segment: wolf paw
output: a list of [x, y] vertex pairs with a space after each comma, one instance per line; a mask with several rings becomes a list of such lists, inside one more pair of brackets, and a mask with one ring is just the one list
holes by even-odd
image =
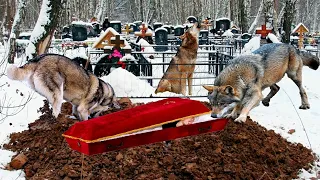
[[301, 109], [310, 109], [310, 105], [308, 104], [303, 104], [298, 108]]
[[240, 116], [233, 121], [240, 123], [244, 123], [246, 121], [247, 117], [245, 116]]
[[263, 98], [262, 103], [263, 105], [267, 107], [269, 106], [269, 104], [270, 100], [264, 99]]
[[224, 117], [227, 119], [236, 119], [237, 118], [237, 114], [233, 114], [232, 113], [228, 114]]

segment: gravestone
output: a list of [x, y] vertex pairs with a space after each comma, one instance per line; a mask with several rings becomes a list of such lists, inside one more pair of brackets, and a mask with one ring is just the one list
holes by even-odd
[[[155, 32], [155, 41], [156, 45], [168, 45], [168, 32], [166, 28], [164, 28], [160, 27], [162, 28], [157, 28], [157, 30]], [[164, 51], [168, 50], [168, 47], [166, 46], [156, 46], [155, 49], [157, 51]]]
[[96, 35], [96, 37], [98, 37], [101, 31], [100, 26], [100, 24], [96, 22], [94, 22], [93, 24], [92, 22], [93, 29]]
[[135, 24], [137, 29], [134, 29], [134, 32], [139, 31], [140, 31], [139, 27], [142, 25], [142, 21], [136, 21], [132, 23]]
[[248, 33], [244, 33], [241, 35], [241, 39], [248, 40], [249, 41], [252, 37], [252, 35]]
[[239, 30], [235, 28], [232, 28], [231, 31], [233, 34], [239, 34]]
[[249, 41], [252, 37], [252, 35], [248, 33], [244, 33], [241, 35], [241, 39], [236, 41], [238, 42], [236, 43], [241, 43], [238, 45], [242, 48], [243, 48], [245, 44], [249, 42]]
[[208, 37], [209, 35], [209, 30], [200, 30], [199, 39], [199, 45], [208, 45], [209, 43]]
[[182, 25], [178, 25], [174, 27], [174, 36], [180, 36], [184, 34], [184, 27]]
[[137, 25], [133, 23], [129, 23], [130, 29], [133, 29], [133, 32], [139, 31], [139, 27]]
[[87, 37], [92, 38], [92, 37], [96, 37], [96, 32], [95, 32], [93, 27], [91, 23], [86, 23], [87, 33]]
[[102, 30], [105, 31], [110, 25], [110, 21], [109, 23], [108, 17], [105, 17], [105, 18], [102, 25]]
[[163, 23], [159, 22], [155, 22], [153, 25], [154, 30], [157, 30], [155, 29], [159, 28], [163, 26]]
[[80, 23], [78, 24], [72, 24], [71, 27], [72, 37], [73, 41], [83, 41], [87, 39], [88, 35], [87, 28], [85, 24], [80, 24]]
[[189, 23], [193, 23], [197, 22], [197, 18], [194, 16], [189, 16], [187, 19], [188, 24]]
[[171, 34], [171, 27], [168, 25], [164, 25], [161, 27], [166, 29], [168, 34]]
[[230, 19], [226, 18], [218, 18], [220, 19], [216, 19], [216, 23], [215, 23], [216, 25], [216, 29], [215, 27], [216, 32], [220, 31], [224, 31], [222, 33], [229, 29], [230, 29], [230, 25], [231, 23]]
[[111, 27], [115, 30], [120, 34], [121, 34], [121, 21], [111, 21], [110, 23], [110, 27]]
[[70, 28], [68, 26], [64, 26], [62, 30], [62, 37], [60, 38], [64, 39], [68, 38], [72, 38], [71, 31], [70, 33]]

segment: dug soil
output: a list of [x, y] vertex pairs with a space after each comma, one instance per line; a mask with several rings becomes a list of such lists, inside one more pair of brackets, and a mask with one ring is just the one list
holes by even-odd
[[[2, 147], [14, 151], [18, 154], [23, 153], [27, 158], [26, 164], [22, 167], [28, 179], [91, 179], [95, 180], [102, 179], [167, 179], [171, 180], [178, 179], [228, 179], [291, 179], [296, 178], [301, 168], [309, 169], [311, 164], [315, 160], [311, 151], [300, 144], [293, 144], [288, 142], [272, 130], [268, 130], [249, 119], [243, 124], [235, 123], [230, 120], [223, 131], [173, 140], [169, 146], [163, 142], [90, 156], [83, 155], [69, 148], [69, 147], [62, 135], [68, 128], [79, 121], [65, 117], [71, 114], [72, 108], [70, 104], [64, 102], [62, 113], [57, 119], [53, 118], [48, 103], [46, 102], [40, 110], [43, 114], [39, 119], [29, 125], [29, 129], [19, 133], [14, 133], [10, 136], [11, 141]], [[122, 109], [131, 108], [133, 104], [122, 103]]]

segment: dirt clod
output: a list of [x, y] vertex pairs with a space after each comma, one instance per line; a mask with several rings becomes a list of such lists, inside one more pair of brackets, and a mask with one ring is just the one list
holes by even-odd
[[[243, 124], [235, 123], [230, 120], [223, 131], [178, 139], [171, 141], [170, 146], [162, 142], [91, 156], [86, 156], [70, 149], [62, 135], [65, 131], [77, 121], [68, 117], [72, 112], [70, 104], [64, 103], [61, 115], [56, 119], [52, 116], [52, 112], [47, 103], [40, 110], [43, 114], [39, 119], [29, 125], [29, 130], [11, 134], [9, 143], [4, 145], [5, 149], [24, 154], [28, 160], [23, 167], [27, 179], [63, 179], [67, 180], [76, 179], [166, 179], [174, 180], [181, 179], [296, 179], [301, 168], [310, 169], [310, 163], [315, 162], [311, 151], [300, 144], [292, 144], [273, 131], [268, 130], [249, 119]], [[121, 103], [122, 109], [130, 108], [129, 103]], [[117, 110], [110, 110], [109, 113]]]

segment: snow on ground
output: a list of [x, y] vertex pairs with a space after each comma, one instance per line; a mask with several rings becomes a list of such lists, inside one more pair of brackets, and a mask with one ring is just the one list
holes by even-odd
[[[7, 109], [3, 109], [2, 113], [13, 114], [20, 112], [13, 116], [8, 117], [7, 119], [3, 119], [4, 115], [0, 114], [0, 147], [4, 144], [9, 142], [9, 135], [14, 132], [20, 132], [24, 130], [28, 129], [28, 124], [32, 122], [37, 119], [41, 115], [36, 112], [43, 104], [44, 98], [39, 95], [20, 82], [14, 81], [9, 80], [6, 76], [0, 77], [0, 106], [14, 106], [22, 104], [27, 101], [30, 94], [31, 99], [29, 103], [21, 110], [21, 108], [16, 108], [10, 109], [7, 113]], [[2, 169], [11, 161], [11, 157], [16, 154], [14, 153], [0, 148], [0, 180], [6, 180], [25, 179], [23, 170], [13, 171], [7, 171]]]
[[[298, 109], [300, 102], [300, 98], [298, 89], [294, 83], [286, 77], [277, 84], [281, 87], [279, 91], [270, 102], [270, 107], [265, 107], [261, 105], [252, 110], [250, 116], [256, 121], [268, 129], [271, 129], [280, 134], [285, 138], [292, 142], [298, 143], [302, 143], [305, 147], [309, 147], [309, 143], [306, 134], [307, 132], [313, 151], [320, 157], [320, 142], [319, 138], [320, 134], [320, 113], [319, 109], [320, 105], [320, 86], [317, 79], [320, 75], [320, 70], [314, 71], [305, 67], [303, 70], [303, 84], [306, 90], [312, 108], [308, 110], [302, 110]], [[13, 132], [19, 132], [28, 129], [28, 124], [38, 118], [40, 114], [36, 112], [43, 104], [44, 98], [39, 95], [20, 82], [8, 80], [6, 76], [0, 77], [0, 102], [3, 103], [3, 97], [7, 97], [7, 100], [13, 104], [18, 104], [26, 98], [31, 93], [32, 99], [21, 112], [4, 120], [0, 121], [0, 147], [9, 141], [9, 135]], [[145, 80], [141, 80], [130, 73], [118, 67], [108, 76], [102, 79], [110, 83], [114, 88], [117, 96], [145, 96], [154, 95], [155, 88], [150, 86]], [[9, 163], [14, 153], [0, 148], [0, 180], [24, 179], [24, 174], [21, 170], [15, 171], [9, 171], [3, 170], [4, 166]], [[303, 171], [300, 176], [302, 178], [314, 177], [316, 175]], [[155, 101], [160, 99], [132, 99], [136, 102], [142, 102]], [[161, 93], [156, 96], [173, 96], [173, 93]], [[292, 129], [296, 130], [292, 135], [287, 132]], [[199, 100], [206, 101], [206, 98], [196, 98]], [[269, 90], [263, 92], [265, 96]], [[0, 53], [0, 58], [4, 55]], [[251, 47], [256, 46], [254, 43]], [[199, 89], [200, 92], [205, 91]], [[21, 97], [20, 93], [24, 94]]]

